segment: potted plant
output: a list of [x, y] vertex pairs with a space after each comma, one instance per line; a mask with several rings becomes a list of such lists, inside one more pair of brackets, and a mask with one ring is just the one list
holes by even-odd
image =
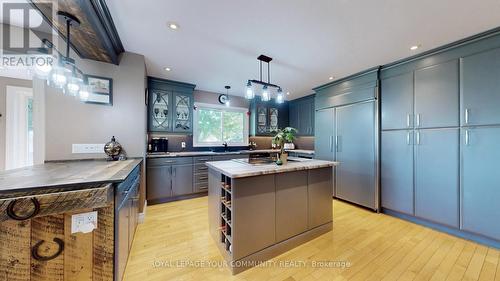
[[290, 143], [294, 141], [296, 137], [295, 136], [296, 132], [298, 131], [294, 128], [290, 127], [287, 127], [283, 129], [279, 129], [274, 137], [273, 136], [272, 143], [274, 144], [280, 148], [280, 151], [278, 159], [276, 162], [277, 166], [278, 165], [286, 164], [287, 162], [288, 153], [285, 150], [285, 143]]

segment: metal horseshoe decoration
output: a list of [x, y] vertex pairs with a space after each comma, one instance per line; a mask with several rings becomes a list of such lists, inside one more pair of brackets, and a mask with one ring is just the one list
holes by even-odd
[[35, 216], [39, 213], [40, 209], [40, 204], [36, 198], [31, 198], [31, 201], [34, 207], [34, 209], [31, 213], [26, 216], [22, 217], [17, 215], [14, 211], [14, 208], [18, 200], [14, 200], [9, 203], [6, 211], [8, 216], [12, 219], [20, 221], [29, 219]]
[[50, 256], [42, 256], [38, 253], [38, 249], [45, 241], [46, 240], [42, 240], [36, 243], [33, 247], [31, 252], [33, 258], [39, 261], [48, 261], [53, 259], [57, 257], [63, 252], [64, 248], [64, 241], [58, 238], [54, 238], [53, 241], [58, 244], [58, 251], [54, 254]]

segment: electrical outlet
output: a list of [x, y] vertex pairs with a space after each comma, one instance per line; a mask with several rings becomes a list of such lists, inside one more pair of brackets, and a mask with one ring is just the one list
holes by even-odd
[[104, 153], [104, 144], [72, 144], [72, 153]]
[[85, 213], [77, 214], [72, 215], [71, 232], [72, 234], [80, 232], [84, 233], [88, 233], [92, 231], [97, 228], [97, 211], [92, 211], [94, 212], [89, 212]]
[[186, 148], [186, 143], [185, 142], [181, 142], [181, 148]]

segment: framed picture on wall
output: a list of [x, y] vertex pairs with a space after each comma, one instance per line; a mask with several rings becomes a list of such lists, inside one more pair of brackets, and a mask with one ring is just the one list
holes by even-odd
[[86, 102], [96, 104], [111, 105], [113, 104], [112, 93], [112, 78], [101, 77], [97, 76], [90, 75], [86, 75], [85, 77], [88, 84], [90, 88], [90, 94]]

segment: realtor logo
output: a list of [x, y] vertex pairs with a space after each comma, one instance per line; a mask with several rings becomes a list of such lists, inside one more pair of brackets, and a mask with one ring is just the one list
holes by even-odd
[[[32, 55], [39, 54], [42, 46], [41, 42], [41, 38], [47, 39], [51, 42], [53, 42], [52, 34], [49, 22], [52, 22], [52, 18], [43, 18], [40, 14], [38, 10], [28, 3], [3, 2], [2, 6], [3, 26], [3, 38], [2, 47], [3, 55]], [[52, 13], [52, 2], [36, 3], [45, 10], [50, 12], [46, 13], [51, 17]], [[45, 49], [50, 54], [52, 49]]]

